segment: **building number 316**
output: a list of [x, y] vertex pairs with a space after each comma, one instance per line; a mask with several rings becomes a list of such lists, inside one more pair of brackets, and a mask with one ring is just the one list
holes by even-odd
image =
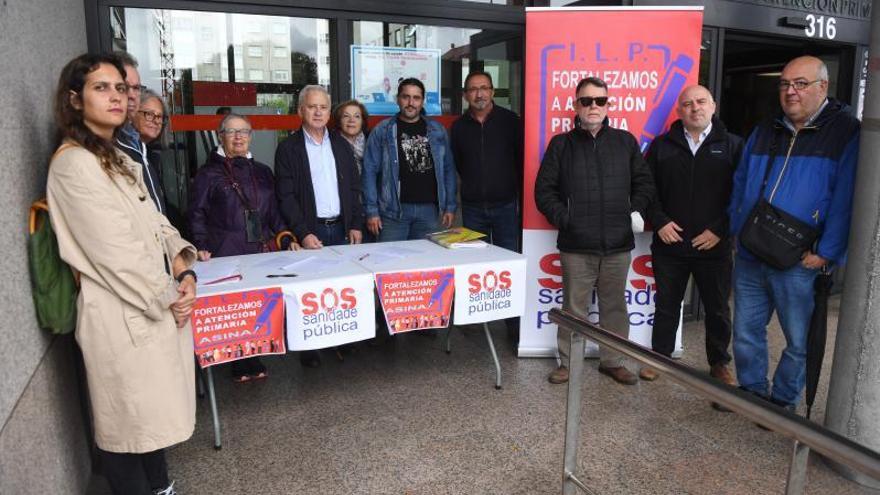
[[813, 14], [808, 14], [805, 19], [808, 23], [804, 30], [806, 36], [811, 37], [815, 37], [827, 39], [834, 39], [836, 36], [836, 21], [835, 17], [817, 16]]

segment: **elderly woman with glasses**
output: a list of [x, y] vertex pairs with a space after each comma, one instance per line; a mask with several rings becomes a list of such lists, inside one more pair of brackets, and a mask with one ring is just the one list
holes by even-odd
[[148, 145], [158, 140], [164, 129], [167, 113], [161, 96], [149, 89], [145, 89], [141, 91], [139, 108], [131, 118], [133, 125], [140, 135], [143, 142]]
[[[298, 245], [278, 212], [273, 173], [267, 165], [255, 161], [249, 151], [252, 133], [251, 124], [245, 116], [230, 113], [221, 120], [218, 132], [221, 143], [212, 153], [196, 175], [191, 191], [188, 217], [191, 240], [198, 250], [198, 258], [203, 261], [216, 257], [252, 254], [280, 249], [298, 249]], [[268, 376], [264, 365], [256, 357], [232, 362], [233, 380], [243, 382]]]

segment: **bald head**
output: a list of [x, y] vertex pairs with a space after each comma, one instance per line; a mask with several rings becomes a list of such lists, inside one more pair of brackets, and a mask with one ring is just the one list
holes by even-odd
[[716, 108], [714, 100], [708, 89], [700, 85], [693, 85], [684, 89], [678, 98], [677, 113], [687, 131], [693, 133], [699, 133], [706, 129], [710, 124]]
[[[796, 129], [800, 129], [818, 110], [827, 97], [828, 91], [828, 68], [819, 58], [811, 56], [801, 56], [790, 61], [784, 68], [781, 75], [779, 88], [780, 104], [784, 113], [794, 125]], [[801, 85], [804, 89], [797, 89], [796, 85]]]

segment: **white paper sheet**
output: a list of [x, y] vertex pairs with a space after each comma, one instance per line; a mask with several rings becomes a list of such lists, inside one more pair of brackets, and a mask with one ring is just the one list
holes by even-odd
[[283, 269], [283, 267], [303, 257], [292, 252], [286, 252], [284, 253], [273, 253], [273, 255], [253, 265], [250, 269], [263, 270], [276, 270]]
[[299, 275], [310, 275], [319, 274], [335, 267], [342, 263], [345, 260], [337, 258], [317, 258], [309, 257], [309, 258], [292, 263], [282, 267], [283, 272], [288, 273], [295, 273]]
[[218, 260], [203, 262], [198, 262], [194, 264], [193, 269], [196, 273], [198, 280], [198, 285], [216, 285], [220, 283], [228, 283], [235, 282], [241, 279], [241, 272], [238, 260]]
[[411, 256], [423, 254], [421, 250], [401, 246], [389, 247], [380, 245], [372, 246], [368, 251], [357, 254], [352, 254], [350, 257], [351, 260], [371, 265], [379, 265], [403, 259]]

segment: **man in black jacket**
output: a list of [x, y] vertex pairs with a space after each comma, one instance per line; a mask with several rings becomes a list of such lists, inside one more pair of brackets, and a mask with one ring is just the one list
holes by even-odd
[[520, 231], [517, 218], [519, 193], [521, 188], [523, 139], [521, 121], [514, 112], [493, 103], [494, 90], [491, 77], [487, 72], [475, 71], [466, 76], [464, 86], [465, 98], [469, 104], [468, 110], [452, 124], [450, 135], [450, 141], [456, 167], [461, 179], [462, 220], [465, 227], [487, 234], [495, 245], [517, 252]]
[[[673, 123], [668, 132], [656, 138], [648, 150], [647, 160], [653, 176], [657, 194], [648, 214], [654, 229], [654, 241], [651, 246], [657, 291], [651, 346], [655, 351], [666, 356], [672, 356], [681, 312], [681, 304], [689, 278], [693, 275], [706, 311], [706, 353], [713, 377], [729, 385], [736, 383], [727, 365], [730, 361], [730, 308], [727, 301], [730, 296], [731, 251], [727, 213], [733, 182], [733, 174], [742, 152], [742, 139], [727, 132], [722, 122], [715, 117], [715, 103], [709, 90], [701, 86], [691, 86], [681, 92], [676, 110], [680, 119]], [[645, 380], [656, 380], [657, 374], [652, 368], [642, 368], [638, 375]]]
[[[276, 194], [281, 216], [305, 249], [319, 249], [324, 246], [361, 243], [364, 220], [363, 208], [360, 200], [361, 184], [352, 149], [342, 136], [328, 131], [327, 126], [331, 112], [329, 95], [323, 86], [309, 85], [301, 90], [298, 103], [299, 113], [302, 119], [302, 127], [279, 145], [275, 155]], [[314, 367], [321, 365], [318, 351], [305, 351], [299, 356], [303, 366]]]
[[318, 249], [325, 245], [354, 244], [361, 242], [364, 219], [363, 209], [360, 202], [361, 182], [350, 145], [338, 134], [329, 132], [327, 125], [330, 115], [330, 96], [322, 86], [308, 85], [299, 94], [299, 113], [302, 119], [302, 127], [278, 146], [275, 156], [276, 190], [282, 217], [305, 249]]
[[115, 56], [121, 61], [126, 72], [125, 80], [127, 88], [127, 118], [125, 124], [120, 128], [115, 141], [115, 146], [127, 155], [134, 161], [142, 166], [144, 183], [158, 211], [167, 216], [164, 191], [158, 163], [150, 163], [147, 147], [141, 139], [140, 135], [132, 124], [135, 114], [139, 111], [141, 95], [146, 88], [141, 82], [138, 70], [138, 63], [136, 59], [126, 52], [114, 52]]
[[[518, 216], [522, 174], [523, 133], [521, 121], [515, 113], [493, 102], [494, 90], [491, 75], [482, 71], [475, 71], [468, 74], [464, 83], [465, 98], [469, 104], [467, 111], [453, 123], [450, 133], [450, 143], [456, 167], [461, 179], [462, 221], [464, 227], [486, 234], [493, 245], [517, 252], [521, 230]], [[519, 327], [519, 318], [506, 319], [508, 334], [514, 341], [518, 341]]]
[[[731, 251], [727, 210], [730, 200], [734, 173], [742, 151], [742, 139], [727, 132], [722, 122], [714, 117], [715, 105], [711, 93], [703, 86], [692, 86], [685, 89], [678, 98], [677, 111], [680, 120], [673, 123], [669, 131], [654, 140], [648, 151], [647, 160], [654, 178], [657, 194], [649, 212], [649, 218], [654, 228], [654, 237], [652, 245], [653, 267], [656, 284], [655, 314], [652, 335], [652, 349], [668, 357], [673, 353], [680, 317], [681, 305], [689, 278], [693, 275], [705, 309], [706, 351], [712, 377], [732, 386], [736, 381], [727, 366], [731, 359], [728, 349], [731, 337], [731, 323], [729, 305], [731, 274]], [[647, 380], [657, 379], [657, 372], [647, 367], [640, 370], [640, 378]]]
[[[630, 264], [630, 252], [634, 247], [633, 230], [641, 231], [644, 226], [643, 216], [653, 198], [653, 182], [636, 140], [630, 133], [609, 127], [607, 115], [608, 91], [606, 82], [590, 76], [577, 85], [575, 106], [577, 113], [575, 129], [552, 138], [546, 150], [535, 182], [535, 196], [537, 207], [558, 230], [557, 246], [560, 251], [563, 272], [564, 308], [586, 319], [592, 291], [596, 284], [600, 311], [600, 324], [606, 329], [624, 337], [629, 335], [629, 319], [625, 295], [626, 281]], [[632, 385], [639, 381], [636, 376], [624, 367], [622, 355], [601, 347], [599, 371], [620, 383]], [[549, 377], [551, 384], [568, 382], [570, 332], [560, 327], [556, 332], [561, 364]]]

